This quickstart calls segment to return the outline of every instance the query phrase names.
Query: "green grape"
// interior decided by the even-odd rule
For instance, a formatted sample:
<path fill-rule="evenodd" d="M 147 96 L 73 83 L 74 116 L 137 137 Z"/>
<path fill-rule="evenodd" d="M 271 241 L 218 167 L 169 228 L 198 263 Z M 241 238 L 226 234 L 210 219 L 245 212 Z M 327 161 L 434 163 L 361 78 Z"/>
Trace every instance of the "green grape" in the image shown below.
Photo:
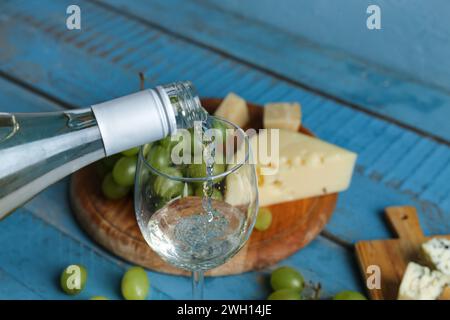
<path fill-rule="evenodd" d="M 182 194 L 184 186 L 184 183 L 180 181 L 170 179 L 160 175 L 155 178 L 154 184 L 154 190 L 156 194 L 165 199 L 171 199 Z M 171 167 L 165 167 L 167 168 L 162 168 L 162 172 L 170 176 L 178 177 L 182 177 L 181 173 L 178 169 Z"/>
<path fill-rule="evenodd" d="M 302 296 L 301 295 L 298 291 L 294 290 L 286 289 L 280 289 L 282 290 L 278 290 L 269 295 L 268 300 L 302 300 Z"/>
<path fill-rule="evenodd" d="M 162 168 L 170 166 L 171 162 L 171 155 L 170 150 L 159 145 L 156 145 L 151 148 L 147 157 L 147 159 L 148 163 L 154 168 L 158 170 L 161 170 Z"/>
<path fill-rule="evenodd" d="M 333 300 L 367 300 L 367 298 L 359 292 L 351 291 L 345 290 L 347 291 L 342 291 L 336 294 L 333 298 Z"/>
<path fill-rule="evenodd" d="M 109 300 L 107 297 L 103 296 L 94 296 L 89 299 L 91 300 Z"/>
<path fill-rule="evenodd" d="M 126 187 L 118 185 L 115 181 L 111 173 L 108 173 L 103 180 L 102 185 L 102 192 L 105 197 L 112 200 L 116 200 L 122 198 L 127 195 L 130 189 L 129 187 Z"/>
<path fill-rule="evenodd" d="M 123 157 L 117 161 L 113 169 L 112 174 L 115 181 L 118 184 L 125 187 L 129 187 L 133 185 L 136 171 L 137 157 L 133 156 L 134 157 Z"/>
<path fill-rule="evenodd" d="M 267 230 L 270 226 L 272 221 L 272 215 L 271 211 L 267 208 L 260 208 L 258 212 L 257 219 L 256 218 L 255 228 L 259 231 L 263 231 Z"/>
<path fill-rule="evenodd" d="M 187 174 L 189 177 L 196 178 L 202 178 L 206 177 L 206 163 L 203 162 L 202 164 L 192 164 L 188 166 L 187 170 Z M 223 164 L 215 163 L 213 169 L 213 176 L 218 175 L 224 172 L 225 170 L 225 164 Z M 218 178 L 213 180 L 215 184 L 216 183 L 222 180 L 224 178 Z M 204 182 L 194 182 L 197 184 L 201 184 Z"/>
<path fill-rule="evenodd" d="M 144 300 L 148 297 L 150 283 L 147 275 L 144 269 L 140 267 L 135 266 L 127 270 L 122 279 L 121 284 L 121 290 L 123 297 L 127 300 Z"/>
<path fill-rule="evenodd" d="M 123 155 L 128 157 L 132 156 L 137 155 L 140 149 L 140 147 L 139 146 L 132 148 L 124 151 L 120 153 Z"/>
<path fill-rule="evenodd" d="M 172 140 L 172 136 L 168 136 L 158 141 L 159 145 L 166 149 L 170 150 L 179 142 L 176 139 Z"/>
<path fill-rule="evenodd" d="M 273 289 L 276 290 L 286 289 L 293 290 L 300 292 L 304 289 L 304 279 L 302 275 L 295 269 L 287 266 L 283 266 L 278 268 L 272 272 L 270 281 Z"/>
<path fill-rule="evenodd" d="M 223 122 L 216 119 L 214 119 L 213 122 L 213 128 L 219 130 L 220 134 L 220 138 L 222 140 L 218 142 L 220 143 L 226 141 L 227 137 L 227 129 L 228 129 L 227 125 Z"/>
<path fill-rule="evenodd" d="M 103 166 L 107 169 L 108 169 L 108 171 L 112 170 L 116 162 L 121 158 L 120 154 L 116 154 L 105 158 L 100 161 Z"/>
<path fill-rule="evenodd" d="M 75 265 L 70 265 L 65 268 L 61 274 L 60 279 L 60 284 L 62 289 L 66 294 L 73 295 L 79 294 L 84 288 L 86 284 L 87 278 L 87 272 L 85 268 L 81 265 L 73 264 Z"/>
<path fill-rule="evenodd" d="M 214 188 L 212 193 L 211 198 L 214 200 L 223 201 L 223 196 L 221 192 L 216 188 Z M 203 187 L 203 185 L 199 185 L 195 190 L 195 196 L 202 197 L 204 196 Z"/>

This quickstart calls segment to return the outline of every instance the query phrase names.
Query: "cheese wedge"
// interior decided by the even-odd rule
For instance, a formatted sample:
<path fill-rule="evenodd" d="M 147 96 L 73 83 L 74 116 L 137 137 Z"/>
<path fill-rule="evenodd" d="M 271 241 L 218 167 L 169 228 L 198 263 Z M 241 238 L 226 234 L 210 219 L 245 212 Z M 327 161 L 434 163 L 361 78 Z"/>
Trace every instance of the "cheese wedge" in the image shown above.
<path fill-rule="evenodd" d="M 398 295 L 398 300 L 434 300 L 438 298 L 444 290 L 446 286 L 450 284 L 450 277 L 438 271 L 433 271 L 428 268 L 410 261 L 403 276 Z"/>
<path fill-rule="evenodd" d="M 421 247 L 422 254 L 427 262 L 437 270 L 445 274 L 450 276 L 450 239 L 435 237 L 430 240 L 422 244 Z"/>
<path fill-rule="evenodd" d="M 253 166 L 242 166 L 241 168 L 227 176 L 226 180 L 225 189 L 225 201 L 230 204 L 234 206 L 243 206 L 248 205 L 254 203 L 257 196 L 257 194 L 253 192 L 252 183 L 255 183 L 252 179 L 252 174 L 251 170 L 253 170 Z M 229 165 L 228 170 L 234 165 Z"/>
<path fill-rule="evenodd" d="M 300 128 L 301 122 L 301 108 L 300 104 L 296 103 L 269 103 L 264 106 L 263 126 L 267 129 L 271 128 L 291 130 L 292 131 L 296 131 Z"/>
<path fill-rule="evenodd" d="M 227 95 L 218 108 L 215 113 L 216 116 L 223 118 L 233 123 L 242 128 L 248 123 L 249 119 L 249 113 L 246 102 L 243 98 L 231 92 Z"/>
<path fill-rule="evenodd" d="M 350 183 L 357 155 L 352 152 L 310 136 L 301 133 L 285 130 L 261 130 L 259 135 L 253 136 L 250 141 L 254 160 L 255 158 L 258 178 L 259 200 L 260 206 L 264 206 L 321 195 L 338 192 L 347 189 Z M 239 203 L 242 196 L 236 192 L 226 191 L 225 200 L 231 203 Z M 227 186 L 227 190 L 235 189 L 231 180 Z"/>

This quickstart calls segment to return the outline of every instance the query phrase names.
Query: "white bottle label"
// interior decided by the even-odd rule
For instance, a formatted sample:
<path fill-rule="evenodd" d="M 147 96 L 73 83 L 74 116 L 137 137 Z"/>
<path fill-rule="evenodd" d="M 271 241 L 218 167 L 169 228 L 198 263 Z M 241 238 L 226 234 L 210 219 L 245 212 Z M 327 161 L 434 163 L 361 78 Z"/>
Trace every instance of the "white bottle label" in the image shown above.
<path fill-rule="evenodd" d="M 150 89 L 102 103 L 94 105 L 91 107 L 97 121 L 104 145 L 106 155 L 109 156 L 131 148 L 161 139 L 175 131 L 176 127 L 174 114 L 168 98 L 162 90 L 154 90 Z"/>

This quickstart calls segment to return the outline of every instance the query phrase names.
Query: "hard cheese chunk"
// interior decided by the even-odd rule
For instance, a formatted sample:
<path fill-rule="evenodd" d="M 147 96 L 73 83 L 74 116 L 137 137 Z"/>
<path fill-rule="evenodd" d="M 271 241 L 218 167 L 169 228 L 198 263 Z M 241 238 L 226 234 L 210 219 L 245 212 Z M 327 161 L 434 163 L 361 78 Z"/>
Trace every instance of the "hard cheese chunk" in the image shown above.
<path fill-rule="evenodd" d="M 249 113 L 246 102 L 244 99 L 233 93 L 229 93 L 222 102 L 216 111 L 215 115 L 225 119 L 235 124 L 240 127 L 244 127 L 248 123 L 249 119 Z"/>
<path fill-rule="evenodd" d="M 446 286 L 450 284 L 450 277 L 438 271 L 433 271 L 428 268 L 412 262 L 410 262 L 407 267 L 400 286 L 398 297 L 399 300 L 435 300 L 440 296 Z"/>
<path fill-rule="evenodd" d="M 270 103 L 265 105 L 264 111 L 263 124 L 265 129 L 272 128 L 285 129 L 287 130 L 296 131 L 300 128 L 301 122 L 301 108 L 300 104 L 296 103 Z"/>
<path fill-rule="evenodd" d="M 254 203 L 257 195 L 252 187 L 253 179 L 252 181 L 253 176 L 251 171 L 253 168 L 249 166 L 242 166 L 241 168 L 234 172 L 230 174 L 226 177 L 225 192 L 225 201 L 230 204 L 234 206 L 242 206 L 248 205 Z M 234 165 L 230 164 L 227 170 L 231 170 Z"/>
<path fill-rule="evenodd" d="M 422 244 L 421 248 L 423 254 L 425 258 L 434 268 L 443 273 L 450 276 L 450 240 L 443 238 L 436 237 Z"/>
<path fill-rule="evenodd" d="M 284 130 L 262 130 L 259 135 L 252 137 L 250 143 L 257 166 L 259 197 L 259 205 L 263 206 L 342 191 L 348 188 L 351 178 L 357 155 L 344 149 L 301 133 Z M 226 201 L 240 202 L 237 199 L 232 199 L 231 194 Z M 235 188 L 230 184 L 229 189 Z M 267 153 L 266 150 L 273 150 Z M 277 131 L 279 135 L 277 140 Z"/>

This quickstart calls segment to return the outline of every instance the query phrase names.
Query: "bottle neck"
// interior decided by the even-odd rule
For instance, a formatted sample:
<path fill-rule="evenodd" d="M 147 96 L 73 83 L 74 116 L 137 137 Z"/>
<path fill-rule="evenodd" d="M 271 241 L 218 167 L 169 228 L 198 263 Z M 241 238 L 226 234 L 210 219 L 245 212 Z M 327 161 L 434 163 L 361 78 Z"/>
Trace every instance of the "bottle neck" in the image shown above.
<path fill-rule="evenodd" d="M 161 86 L 157 88 L 158 91 L 162 91 L 167 96 L 170 103 L 170 106 L 174 113 L 176 126 L 177 129 L 187 129 L 193 127 L 196 121 L 205 121 L 209 115 L 201 105 L 196 89 L 190 81 L 185 81 L 183 82 L 177 82 Z M 172 130 L 171 134 L 175 132 Z"/>
<path fill-rule="evenodd" d="M 124 150 L 161 139 L 174 132 L 179 128 L 188 128 L 193 127 L 195 121 L 204 121 L 208 114 L 202 107 L 192 83 L 188 82 L 178 82 L 140 92 L 92 106 L 92 110 L 97 121 L 103 141 L 106 155 L 111 155 Z"/>

